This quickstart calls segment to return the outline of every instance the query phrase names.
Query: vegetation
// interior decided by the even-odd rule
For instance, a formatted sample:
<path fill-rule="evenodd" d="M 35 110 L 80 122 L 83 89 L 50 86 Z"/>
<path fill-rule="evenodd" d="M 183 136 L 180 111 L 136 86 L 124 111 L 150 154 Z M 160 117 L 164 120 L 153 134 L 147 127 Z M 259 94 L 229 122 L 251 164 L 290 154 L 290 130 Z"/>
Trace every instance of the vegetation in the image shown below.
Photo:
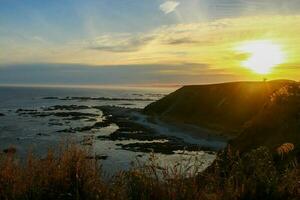
<path fill-rule="evenodd" d="M 0 199 L 7 200 L 18 200 L 29 199 L 33 200 L 46 199 L 121 199 L 143 200 L 168 199 L 172 200 L 187 199 L 221 200 L 232 199 L 277 199 L 292 200 L 300 197 L 300 168 L 295 157 L 293 161 L 283 165 L 278 165 L 288 157 L 289 151 L 279 155 L 271 153 L 267 148 L 261 147 L 241 156 L 229 148 L 220 153 L 214 164 L 204 172 L 200 173 L 187 171 L 180 165 L 176 165 L 170 168 L 164 168 L 157 165 L 154 157 L 150 157 L 149 161 L 143 164 L 138 163 L 129 171 L 122 171 L 108 180 L 103 178 L 100 165 L 96 160 L 87 159 L 88 153 L 73 144 L 61 149 L 55 156 L 51 150 L 44 159 L 38 159 L 30 154 L 25 163 L 19 163 L 12 152 L 1 156 L 0 167 Z"/>
<path fill-rule="evenodd" d="M 283 143 L 293 143 L 295 149 L 294 154 L 300 154 L 300 86 L 299 82 L 280 80 L 275 81 L 263 82 L 240 82 L 193 86 L 186 86 L 180 89 L 160 100 L 151 104 L 145 108 L 144 112 L 158 117 L 162 119 L 176 121 L 180 123 L 187 123 L 202 126 L 221 131 L 224 136 L 230 136 L 231 140 L 230 143 L 232 147 L 241 152 L 247 152 L 252 149 L 262 146 L 266 146 L 272 151 Z"/>
<path fill-rule="evenodd" d="M 300 88 L 299 83 L 287 81 L 275 81 L 271 82 L 230 83 L 204 86 L 191 86 L 185 87 L 145 108 L 146 113 L 156 115 L 168 120 L 172 120 L 199 125 L 204 124 L 208 126 L 218 128 L 226 133 L 235 130 L 235 138 L 231 141 L 227 148 L 219 153 L 214 163 L 202 173 L 197 170 L 197 163 L 188 163 L 194 170 L 188 170 L 180 164 L 167 168 L 158 165 L 152 155 L 147 163 L 136 162 L 130 171 L 121 171 L 111 178 L 104 177 L 100 163 L 87 152 L 75 145 L 68 145 L 62 148 L 57 152 L 50 151 L 45 158 L 39 159 L 30 154 L 25 162 L 17 162 L 15 149 L 9 148 L 0 157 L 0 199 L 9 200 L 71 199 L 152 200 L 160 199 L 169 200 L 182 200 L 196 199 L 203 200 L 269 200 L 293 200 L 300 199 L 300 135 Z"/>
<path fill-rule="evenodd" d="M 269 100 L 265 103 L 263 108 L 259 111 L 255 117 L 248 121 L 244 128 L 241 132 L 240 135 L 231 142 L 233 146 L 241 151 L 248 151 L 249 149 L 256 148 L 260 146 L 265 146 L 272 150 L 274 150 L 283 143 L 293 143 L 294 147 L 294 153 L 300 153 L 300 85 L 295 83 L 291 83 L 282 87 L 274 92 L 270 95 Z"/>
<path fill-rule="evenodd" d="M 244 124 L 256 116 L 275 91 L 286 85 L 295 82 L 282 80 L 276 80 L 278 81 L 260 82 L 237 82 L 206 85 L 199 85 L 185 86 L 161 99 L 147 106 L 144 110 L 145 113 L 160 117 L 161 119 L 175 121 L 181 123 L 187 123 L 206 127 L 223 131 L 225 135 L 234 136 L 238 135 Z"/>

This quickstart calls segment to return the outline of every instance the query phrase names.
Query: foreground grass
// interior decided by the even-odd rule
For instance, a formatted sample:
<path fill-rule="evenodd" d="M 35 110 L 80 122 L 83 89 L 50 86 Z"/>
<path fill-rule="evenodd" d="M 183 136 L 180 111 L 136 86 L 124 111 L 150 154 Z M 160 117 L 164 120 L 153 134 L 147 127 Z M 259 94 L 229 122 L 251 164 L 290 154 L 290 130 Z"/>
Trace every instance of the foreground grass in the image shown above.
<path fill-rule="evenodd" d="M 148 163 L 135 165 L 131 170 L 127 172 L 123 171 L 117 174 L 109 180 L 103 180 L 103 175 L 99 163 L 95 160 L 91 159 L 87 159 L 88 153 L 75 145 L 70 145 L 63 148 L 55 155 L 51 150 L 44 159 L 38 159 L 31 155 L 29 155 L 25 163 L 19 163 L 12 152 L 1 156 L 0 163 L 0 199 L 6 200 L 23 199 L 33 200 L 44 199 L 132 199 L 136 200 L 143 199 L 147 200 L 166 199 L 174 200 L 185 199 L 202 199 L 206 200 L 231 199 L 299 199 L 300 195 L 300 169 L 295 155 L 286 155 L 274 156 L 268 149 L 261 147 L 246 154 L 241 156 L 236 152 L 231 152 L 229 148 L 220 154 L 214 164 L 204 172 L 201 173 L 186 171 L 179 165 L 169 168 L 162 168 L 155 164 L 154 157 L 151 157 Z"/>

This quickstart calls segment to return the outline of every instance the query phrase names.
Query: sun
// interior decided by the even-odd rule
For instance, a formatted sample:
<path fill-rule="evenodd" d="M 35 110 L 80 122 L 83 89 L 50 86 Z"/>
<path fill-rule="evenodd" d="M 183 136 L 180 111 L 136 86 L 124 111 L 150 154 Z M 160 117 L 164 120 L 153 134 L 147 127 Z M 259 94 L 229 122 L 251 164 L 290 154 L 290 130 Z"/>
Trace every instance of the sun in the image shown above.
<path fill-rule="evenodd" d="M 243 44 L 238 45 L 237 50 L 242 53 L 245 53 L 249 55 L 249 57 L 241 63 L 242 66 L 248 68 L 257 73 L 262 74 L 267 74 L 271 72 L 272 68 L 273 68 L 283 63 L 285 59 L 285 54 L 282 49 L 280 45 L 270 40 L 254 40 L 256 41 L 252 41 L 241 43 Z"/>

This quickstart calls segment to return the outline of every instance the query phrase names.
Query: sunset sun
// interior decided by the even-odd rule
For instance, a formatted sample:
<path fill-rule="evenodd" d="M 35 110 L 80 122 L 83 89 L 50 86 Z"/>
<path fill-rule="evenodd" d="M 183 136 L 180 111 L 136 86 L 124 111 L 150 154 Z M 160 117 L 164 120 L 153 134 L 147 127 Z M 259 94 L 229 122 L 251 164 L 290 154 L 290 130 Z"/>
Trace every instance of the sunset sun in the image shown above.
<path fill-rule="evenodd" d="M 43 0 L 0 0 L 0 200 L 36 200 L 47 199 L 92 200 L 96 199 L 111 200 L 130 200 L 134 199 L 153 200 L 176 199 L 193 200 L 254 199 L 299 200 L 300 192 L 300 0 Z"/>
<path fill-rule="evenodd" d="M 237 50 L 242 53 L 249 55 L 246 59 L 247 60 L 242 61 L 241 65 L 259 74 L 266 74 L 271 72 L 272 68 L 276 67 L 278 65 L 282 64 L 285 60 L 285 54 L 282 50 L 281 46 L 280 45 L 275 43 L 270 40 L 258 40 L 256 41 L 252 41 L 243 43 L 237 47 Z"/>

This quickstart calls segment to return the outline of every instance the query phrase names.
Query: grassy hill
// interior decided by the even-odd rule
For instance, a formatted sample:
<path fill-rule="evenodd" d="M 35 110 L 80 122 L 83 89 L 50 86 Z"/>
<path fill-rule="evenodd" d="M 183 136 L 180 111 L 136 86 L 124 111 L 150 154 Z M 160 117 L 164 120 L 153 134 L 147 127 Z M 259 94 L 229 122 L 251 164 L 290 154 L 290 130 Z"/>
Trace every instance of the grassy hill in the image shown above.
<path fill-rule="evenodd" d="M 252 148 L 263 145 L 273 148 L 285 142 L 290 142 L 300 144 L 300 91 L 299 84 L 293 81 L 283 80 L 276 81 L 260 82 L 239 82 L 205 85 L 199 85 L 185 86 L 174 92 L 162 99 L 147 106 L 144 110 L 146 114 L 157 116 L 162 119 L 172 121 L 191 124 L 222 131 L 222 135 L 234 137 L 232 144 L 242 150 L 246 150 Z"/>
<path fill-rule="evenodd" d="M 238 130 L 242 126 L 262 109 L 272 93 L 291 81 L 271 81 L 269 82 L 237 82 L 217 84 L 207 85 L 197 85 L 185 86 L 158 101 L 147 106 L 144 110 L 145 113 L 158 116 L 163 119 L 203 126 L 228 131 Z"/>
<path fill-rule="evenodd" d="M 299 83 L 284 81 L 275 81 L 271 82 L 249 82 L 231 83 L 201 86 L 187 86 L 150 105 L 145 109 L 146 113 L 156 115 L 166 119 L 189 123 L 193 123 L 221 128 L 224 132 L 235 129 L 238 136 L 230 142 L 234 147 L 246 152 L 240 154 L 229 147 L 219 152 L 213 164 L 203 172 L 199 172 L 199 163 L 191 159 L 188 164 L 179 162 L 171 167 L 161 166 L 154 156 L 150 156 L 148 161 L 136 162 L 129 170 L 121 171 L 113 176 L 109 176 L 103 171 L 98 160 L 90 153 L 89 148 L 84 148 L 70 143 L 66 143 L 58 149 L 50 149 L 47 155 L 41 159 L 30 152 L 25 162 L 20 162 L 15 151 L 0 152 L 0 199 L 21 200 L 25 199 L 38 200 L 46 199 L 53 200 L 101 199 L 106 200 L 158 200 L 162 199 L 171 200 L 177 199 L 192 200 L 262 200 L 299 200 L 300 192 L 300 160 L 299 153 L 298 158 L 294 156 L 298 151 L 289 152 L 279 156 L 269 149 L 275 148 L 283 143 L 292 142 L 299 151 L 300 109 L 300 90 Z M 262 145 L 267 147 L 257 147 Z"/>
<path fill-rule="evenodd" d="M 249 121 L 245 127 L 241 132 L 237 138 L 232 141 L 233 146 L 237 147 L 242 151 L 252 148 L 256 148 L 262 145 L 269 147 L 270 149 L 274 149 L 279 146 L 283 143 L 293 143 L 297 149 L 298 152 L 300 152 L 299 145 L 300 147 L 300 84 L 289 84 L 279 89 L 272 94 L 270 100 L 266 104 L 253 119 Z"/>

